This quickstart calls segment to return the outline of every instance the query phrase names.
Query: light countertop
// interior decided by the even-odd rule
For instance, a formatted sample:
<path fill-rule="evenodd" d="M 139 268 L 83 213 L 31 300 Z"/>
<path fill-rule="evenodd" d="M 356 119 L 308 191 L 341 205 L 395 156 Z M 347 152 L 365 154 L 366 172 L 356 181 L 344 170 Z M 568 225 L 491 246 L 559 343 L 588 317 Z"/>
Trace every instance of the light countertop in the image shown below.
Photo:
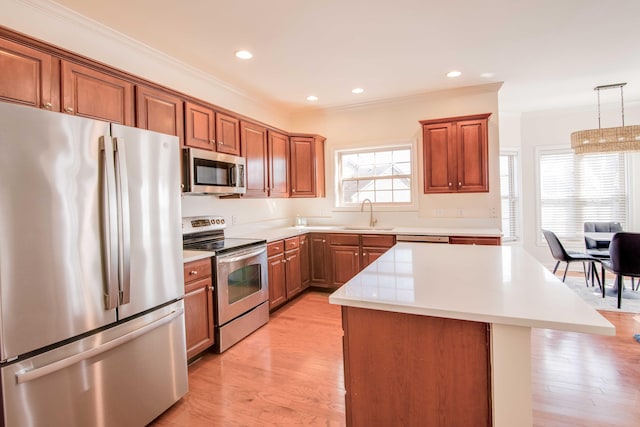
<path fill-rule="evenodd" d="M 521 247 L 506 246 L 447 245 L 423 243 L 398 243 L 392 248 L 330 296 L 329 300 L 333 304 L 405 313 L 510 325 L 609 335 L 615 335 L 615 327 L 571 290 Z"/>
<path fill-rule="evenodd" d="M 215 253 L 213 252 L 208 251 L 192 250 L 183 250 L 183 261 L 184 263 L 198 260 L 211 257 L 215 255 Z"/>
<path fill-rule="evenodd" d="M 311 225 L 302 227 L 285 227 L 262 230 L 242 235 L 239 237 L 257 238 L 266 239 L 267 243 L 311 232 L 336 233 L 377 234 L 406 235 L 459 236 L 488 237 L 500 237 L 501 233 L 499 229 L 481 228 L 437 228 L 415 227 L 383 227 L 371 229 L 364 227 L 355 229 L 349 226 L 339 225 L 315 226 Z"/>

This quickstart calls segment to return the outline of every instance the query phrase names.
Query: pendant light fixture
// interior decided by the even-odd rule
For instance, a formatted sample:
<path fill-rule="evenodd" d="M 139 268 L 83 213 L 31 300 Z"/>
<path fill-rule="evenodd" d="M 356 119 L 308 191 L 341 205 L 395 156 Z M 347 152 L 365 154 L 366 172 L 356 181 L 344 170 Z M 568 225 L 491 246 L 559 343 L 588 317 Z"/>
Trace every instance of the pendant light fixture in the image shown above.
<path fill-rule="evenodd" d="M 624 103 L 623 88 L 627 83 L 613 84 L 598 86 L 593 89 L 597 91 L 598 97 L 598 129 L 593 129 L 577 131 L 571 134 L 571 145 L 576 154 L 581 154 L 599 152 L 625 151 L 640 150 L 640 125 L 625 126 L 624 121 Z M 622 126 L 609 128 L 601 128 L 600 105 L 600 90 L 609 89 L 620 88 Z"/>

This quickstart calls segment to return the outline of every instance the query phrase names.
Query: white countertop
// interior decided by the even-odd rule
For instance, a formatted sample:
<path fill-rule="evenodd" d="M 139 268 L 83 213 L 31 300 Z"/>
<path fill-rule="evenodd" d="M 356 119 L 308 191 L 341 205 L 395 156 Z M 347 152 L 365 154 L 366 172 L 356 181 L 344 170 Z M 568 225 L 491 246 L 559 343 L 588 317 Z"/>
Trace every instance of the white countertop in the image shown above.
<path fill-rule="evenodd" d="M 615 335 L 615 327 L 571 290 L 522 248 L 510 246 L 449 245 L 422 243 L 398 243 L 381 257 L 332 294 L 329 299 L 332 304 L 397 312 L 510 325 L 609 335 Z"/>
<path fill-rule="evenodd" d="M 198 260 L 211 257 L 215 255 L 215 252 L 195 250 L 183 250 L 183 261 L 184 263 Z"/>
<path fill-rule="evenodd" d="M 241 237 L 257 238 L 266 239 L 267 243 L 311 232 L 338 233 L 375 234 L 410 235 L 456 236 L 491 237 L 500 237 L 501 233 L 499 229 L 481 228 L 436 228 L 414 227 L 385 227 L 370 229 L 365 227 L 354 229 L 350 226 L 338 225 L 316 226 L 311 225 L 302 227 L 286 227 L 263 230 L 241 235 Z"/>

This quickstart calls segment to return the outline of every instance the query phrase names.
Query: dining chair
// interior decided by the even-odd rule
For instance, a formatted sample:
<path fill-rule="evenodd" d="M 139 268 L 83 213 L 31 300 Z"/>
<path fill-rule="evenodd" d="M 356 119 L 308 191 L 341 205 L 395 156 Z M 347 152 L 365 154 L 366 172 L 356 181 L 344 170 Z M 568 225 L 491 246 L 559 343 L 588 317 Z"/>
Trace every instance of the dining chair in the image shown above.
<path fill-rule="evenodd" d="M 552 273 L 555 274 L 561 262 L 567 262 L 562 280 L 564 283 L 570 263 L 575 262 L 582 262 L 586 284 L 588 287 L 588 278 L 585 264 L 586 262 L 591 263 L 600 262 L 598 259 L 586 253 L 574 251 L 567 251 L 558 238 L 555 233 L 547 230 L 542 230 L 542 231 L 551 251 L 553 258 L 557 261 Z"/>
<path fill-rule="evenodd" d="M 640 233 L 622 232 L 617 232 L 612 238 L 609 248 L 610 260 L 601 260 L 602 270 L 603 285 L 604 284 L 605 270 L 616 274 L 617 298 L 617 307 L 621 309 L 621 303 L 623 291 L 623 277 L 632 277 L 632 290 L 634 290 L 633 279 L 640 278 Z M 602 296 L 605 297 L 605 287 L 602 285 Z"/>
<path fill-rule="evenodd" d="M 585 236 L 585 243 L 586 253 L 600 259 L 609 259 L 609 242 L 595 240 Z M 598 232 L 613 233 L 623 231 L 620 222 L 584 222 L 583 226 L 583 230 L 585 233 L 592 232 Z M 600 279 L 595 268 L 595 263 L 589 263 L 588 273 L 591 277 L 592 286 L 594 283 L 594 275 L 600 284 Z"/>

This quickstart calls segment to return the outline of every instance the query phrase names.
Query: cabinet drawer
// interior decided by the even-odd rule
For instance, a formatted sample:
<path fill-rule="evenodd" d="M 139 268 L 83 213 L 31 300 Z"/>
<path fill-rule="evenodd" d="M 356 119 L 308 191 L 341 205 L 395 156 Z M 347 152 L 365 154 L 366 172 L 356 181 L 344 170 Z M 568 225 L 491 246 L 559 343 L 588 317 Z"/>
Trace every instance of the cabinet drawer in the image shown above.
<path fill-rule="evenodd" d="M 368 235 L 366 234 L 361 236 L 362 242 L 362 247 L 377 247 L 388 248 L 392 247 L 395 243 L 395 235 Z"/>
<path fill-rule="evenodd" d="M 275 255 L 280 254 L 284 252 L 284 242 L 285 241 L 282 240 L 274 242 L 268 244 L 267 247 L 267 256 L 269 257 Z"/>
<path fill-rule="evenodd" d="M 330 245 L 352 245 L 359 246 L 359 234 L 329 234 L 329 241 Z"/>
<path fill-rule="evenodd" d="M 300 244 L 300 240 L 297 236 L 295 237 L 286 239 L 284 244 L 285 246 L 285 251 L 291 250 L 292 249 L 299 248 Z"/>
<path fill-rule="evenodd" d="M 455 244 L 478 245 L 501 245 L 501 237 L 484 237 L 462 236 L 451 236 L 450 239 L 450 244 Z"/>
<path fill-rule="evenodd" d="M 211 259 L 209 258 L 191 262 L 184 264 L 184 280 L 185 284 L 205 277 L 211 276 Z"/>

